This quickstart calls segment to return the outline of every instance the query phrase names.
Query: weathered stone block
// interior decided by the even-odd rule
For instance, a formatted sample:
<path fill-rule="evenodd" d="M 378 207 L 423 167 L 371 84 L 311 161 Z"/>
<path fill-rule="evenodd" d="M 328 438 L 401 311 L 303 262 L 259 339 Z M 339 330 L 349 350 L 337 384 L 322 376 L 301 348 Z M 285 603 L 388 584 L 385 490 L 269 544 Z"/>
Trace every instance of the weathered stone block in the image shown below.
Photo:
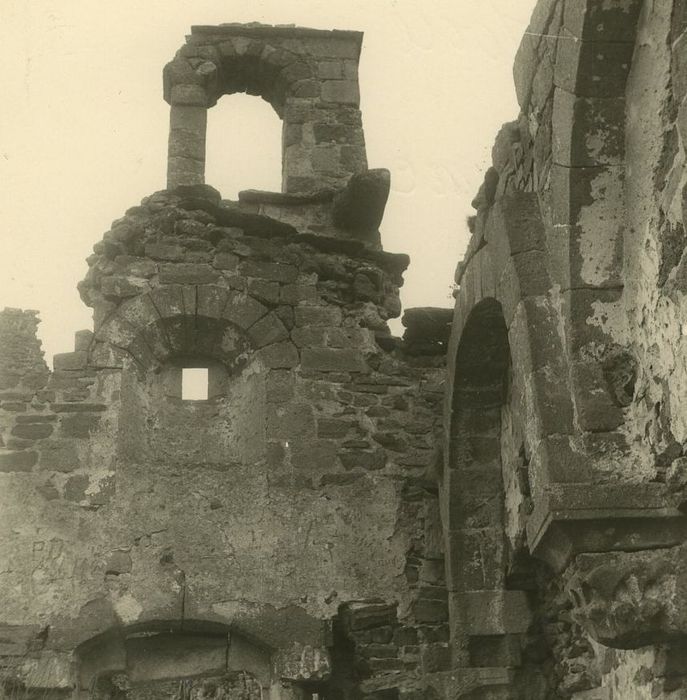
<path fill-rule="evenodd" d="M 100 417 L 99 415 L 90 413 L 74 413 L 76 414 L 66 415 L 60 420 L 60 430 L 63 436 L 67 437 L 84 438 L 89 437 L 90 433 L 96 430 L 98 426 Z"/>
<path fill-rule="evenodd" d="M 123 298 L 135 296 L 140 294 L 148 288 L 148 284 L 147 280 L 124 276 L 114 275 L 103 279 L 101 287 L 101 291 L 106 297 Z"/>
<path fill-rule="evenodd" d="M 448 621 L 448 605 L 446 600 L 419 599 L 414 602 L 412 609 L 413 616 L 416 622 L 421 623 L 436 623 Z"/>
<path fill-rule="evenodd" d="M 523 369 L 539 369 L 546 366 L 552 371 L 560 371 L 561 379 L 567 371 L 563 366 L 564 357 L 562 344 L 558 327 L 560 320 L 557 310 L 547 297 L 537 296 L 523 299 L 516 308 L 509 330 L 509 342 L 514 358 L 517 358 Z"/>
<path fill-rule="evenodd" d="M 318 437 L 325 438 L 344 438 L 350 430 L 354 428 L 357 424 L 355 421 L 335 418 L 319 418 L 317 422 L 317 431 Z"/>
<path fill-rule="evenodd" d="M 195 316 L 217 319 L 221 318 L 224 310 L 230 297 L 230 292 L 226 289 L 222 287 L 211 285 L 201 285 L 197 288 Z"/>
<path fill-rule="evenodd" d="M 174 85 L 171 90 L 171 103 L 174 107 L 178 105 L 185 106 L 208 106 L 208 98 L 205 89 L 199 85 Z"/>
<path fill-rule="evenodd" d="M 342 614 L 343 621 L 347 628 L 356 632 L 374 629 L 381 627 L 386 627 L 397 623 L 397 616 L 396 605 L 390 605 L 378 602 L 367 602 L 361 601 L 343 605 Z"/>
<path fill-rule="evenodd" d="M 187 186 L 204 184 L 204 177 L 205 163 L 191 158 L 175 156 L 170 156 L 168 160 L 167 177 L 168 187 L 173 188 L 182 185 Z"/>
<path fill-rule="evenodd" d="M 309 160 L 314 171 L 326 175 L 337 175 L 340 170 L 340 151 L 338 146 L 334 145 L 317 145 L 309 152 Z"/>
<path fill-rule="evenodd" d="M 500 589 L 503 585 L 504 569 L 504 536 L 501 527 L 494 528 L 465 529 L 449 532 L 449 547 L 447 557 L 447 582 L 450 589 L 459 591 Z"/>
<path fill-rule="evenodd" d="M 123 550 L 115 550 L 109 556 L 105 566 L 106 570 L 106 574 L 109 573 L 119 574 L 130 573 L 132 568 L 132 562 L 130 553 Z"/>
<path fill-rule="evenodd" d="M 592 481 L 593 470 L 587 455 L 575 443 L 570 435 L 551 435 L 541 440 L 533 454 L 532 461 L 538 465 L 538 480 L 534 487 L 540 487 L 539 481 L 543 482 L 541 488 L 545 486 L 547 482 L 560 483 L 583 483 Z"/>
<path fill-rule="evenodd" d="M 303 475 L 310 473 L 318 474 L 328 470 L 335 464 L 336 454 L 336 445 L 332 440 L 324 439 L 305 440 L 296 440 L 290 447 L 292 447 L 291 462 L 294 467 L 302 472 Z"/>
<path fill-rule="evenodd" d="M 621 312 L 613 306 L 621 299 L 622 290 L 616 289 L 573 289 L 563 295 L 564 313 L 569 320 L 568 339 L 570 351 L 576 354 L 586 346 L 594 345 L 597 350 L 614 344 L 608 335 L 599 319 L 599 308 L 604 309 L 605 318 L 610 318 L 609 314 L 615 314 Z"/>
<path fill-rule="evenodd" d="M 146 255 L 154 259 L 175 262 L 182 260 L 184 253 L 184 249 L 178 245 L 159 243 L 146 243 L 145 250 Z"/>
<path fill-rule="evenodd" d="M 614 403 L 608 390 L 602 367 L 600 363 L 594 361 L 578 362 L 572 363 L 572 376 L 575 402 L 577 409 L 578 422 L 583 430 L 595 432 L 608 432 L 616 429 L 625 421 L 622 409 Z"/>
<path fill-rule="evenodd" d="M 358 106 L 360 102 L 360 96 L 359 87 L 357 81 L 349 80 L 324 80 L 322 83 L 322 100 L 326 102 L 333 102 L 353 105 Z"/>
<path fill-rule="evenodd" d="M 377 230 L 382 220 L 390 189 L 390 174 L 388 170 L 380 168 L 365 171 L 355 175 L 349 180 L 345 188 L 335 197 L 333 216 L 335 223 L 343 228 L 370 234 Z M 359 169 L 355 163 L 350 163 L 350 169 L 355 172 Z"/>
<path fill-rule="evenodd" d="M 275 403 L 283 403 L 291 400 L 294 396 L 295 380 L 293 373 L 285 370 L 273 370 L 269 372 L 266 381 L 266 398 L 268 402 Z"/>
<path fill-rule="evenodd" d="M 309 304 L 317 302 L 318 296 L 316 287 L 312 285 L 288 284 L 282 286 L 280 290 L 280 302 L 284 304 L 297 305 L 303 303 Z"/>
<path fill-rule="evenodd" d="M 313 79 L 304 79 L 293 82 L 291 86 L 295 97 L 306 98 L 316 98 L 320 96 L 321 84 L 319 80 Z"/>
<path fill-rule="evenodd" d="M 191 287 L 186 288 L 181 285 L 167 285 L 158 287 L 151 291 L 149 296 L 155 308 L 162 319 L 171 319 L 178 316 L 187 315 L 195 315 L 196 309 L 195 288 Z"/>
<path fill-rule="evenodd" d="M 30 450 L 12 452 L 4 451 L 0 451 L 0 472 L 18 472 L 31 471 L 32 467 L 38 462 L 38 453 Z"/>
<path fill-rule="evenodd" d="M 339 452 L 338 456 L 345 470 L 359 469 L 363 469 L 367 471 L 376 471 L 384 468 L 386 464 L 386 453 L 383 449 L 379 449 L 371 451 L 358 449 L 356 450 L 350 450 Z"/>
<path fill-rule="evenodd" d="M 536 397 L 538 412 L 542 433 L 546 435 L 559 434 L 570 434 L 573 430 L 573 410 L 567 385 L 560 382 L 557 375 L 549 372 L 547 368 L 542 368 L 531 373 L 526 381 L 531 382 L 531 389 Z"/>
<path fill-rule="evenodd" d="M 248 333 L 254 346 L 258 348 L 285 340 L 289 337 L 288 331 L 277 315 L 273 311 L 259 320 L 249 329 Z"/>
<path fill-rule="evenodd" d="M 54 402 L 51 404 L 51 408 L 55 413 L 74 412 L 101 412 L 107 410 L 107 405 L 99 403 L 81 402 L 73 401 L 75 402 Z"/>
<path fill-rule="evenodd" d="M 64 488 L 64 498 L 69 501 L 80 502 L 86 499 L 86 491 L 90 483 L 89 477 L 86 475 L 76 475 L 70 477 L 66 482 Z"/>
<path fill-rule="evenodd" d="M 3 411 L 14 412 L 23 412 L 27 409 L 27 404 L 23 402 L 1 402 L 0 407 Z"/>
<path fill-rule="evenodd" d="M 171 129 L 170 134 L 168 152 L 170 157 L 175 157 L 186 158 L 202 162 L 205 158 L 205 134 L 179 129 Z"/>
<path fill-rule="evenodd" d="M 133 681 L 147 681 L 175 676 L 192 676 L 200 673 L 221 675 L 226 670 L 227 642 L 222 636 L 210 637 L 187 635 L 181 638 L 174 635 L 157 635 L 153 644 L 150 638 L 135 638 L 127 640 L 128 676 Z"/>
<path fill-rule="evenodd" d="M 618 166 L 566 168 L 554 165 L 551 174 L 554 197 L 554 235 L 548 238 L 554 254 L 567 261 L 570 271 L 569 286 L 607 287 L 620 285 L 622 233 L 624 224 L 623 174 Z M 561 227 L 567 224 L 572 227 L 567 229 Z"/>
<path fill-rule="evenodd" d="M 248 260 L 241 264 L 240 270 L 242 274 L 248 277 L 255 277 L 285 283 L 291 283 L 295 281 L 298 275 L 298 269 L 292 265 L 278 263 L 264 262 Z"/>
<path fill-rule="evenodd" d="M 342 321 L 342 313 L 340 308 L 332 306 L 321 307 L 319 306 L 303 306 L 294 308 L 295 325 L 301 327 L 310 328 L 320 326 L 340 326 Z"/>
<path fill-rule="evenodd" d="M 212 265 L 217 269 L 235 271 L 237 270 L 239 258 L 235 255 L 230 253 L 222 252 L 216 254 L 213 259 Z"/>
<path fill-rule="evenodd" d="M 302 351 L 302 360 L 301 364 L 303 369 L 329 372 L 338 371 L 367 372 L 369 369 L 362 354 L 356 350 L 350 349 L 316 348 L 304 348 Z"/>
<path fill-rule="evenodd" d="M 287 407 L 269 407 L 267 414 L 267 433 L 270 438 L 274 439 L 297 440 L 309 437 L 314 437 L 316 433 L 316 425 L 312 407 L 306 404 L 296 404 L 292 403 Z"/>
<path fill-rule="evenodd" d="M 565 3 L 563 23 L 565 28 L 571 32 L 575 37 L 582 38 L 588 41 L 605 41 L 634 42 L 637 22 L 641 6 L 641 0 L 625 0 L 624 2 L 608 3 L 582 2 Z"/>
<path fill-rule="evenodd" d="M 551 282 L 546 265 L 546 254 L 540 251 L 532 250 L 533 251 L 524 252 L 517 254 L 512 257 L 512 263 L 516 273 L 522 298 L 544 295 L 548 292 L 551 286 Z"/>
<path fill-rule="evenodd" d="M 38 423 L 53 422 L 57 420 L 57 416 L 54 414 L 30 414 L 26 415 L 21 415 L 17 416 L 16 421 L 18 423 Z"/>
<path fill-rule="evenodd" d="M 314 327 L 302 327 L 291 330 L 291 337 L 296 346 L 300 348 L 305 347 L 325 347 L 327 344 L 327 329 Z"/>
<path fill-rule="evenodd" d="M 287 341 L 273 344 L 260 349 L 255 355 L 265 367 L 273 369 L 296 367 L 299 363 L 299 356 L 298 351 L 295 345 L 289 341 Z"/>
<path fill-rule="evenodd" d="M 160 266 L 160 271 L 159 275 L 161 284 L 204 284 L 216 282 L 218 279 L 218 273 L 208 264 L 179 263 L 177 264 L 164 264 Z"/>
<path fill-rule="evenodd" d="M 344 78 L 344 63 L 340 60 L 326 60 L 317 62 L 317 77 L 324 79 L 340 79 Z"/>
<path fill-rule="evenodd" d="M 222 317 L 237 325 L 243 329 L 247 329 L 253 325 L 256 321 L 267 313 L 268 309 L 250 296 L 238 293 L 234 293 L 230 298 L 223 312 Z"/>
<path fill-rule="evenodd" d="M 576 96 L 557 87 L 554 96 L 554 103 L 552 123 L 552 142 L 554 163 L 568 167 L 615 165 L 623 164 L 625 139 L 625 100 L 623 96 L 585 98 Z"/>
<path fill-rule="evenodd" d="M 126 275 L 141 278 L 149 278 L 153 276 L 157 273 L 157 265 L 152 261 L 147 258 L 129 255 L 120 255 L 115 258 L 115 263 Z M 86 333 L 90 331 L 80 331 L 76 333 Z M 76 350 L 85 348 L 75 348 Z"/>
<path fill-rule="evenodd" d="M 39 625 L 8 625 L 4 624 L 0 626 L 0 655 L 8 657 L 24 656 L 31 647 L 42 630 Z"/>
<path fill-rule="evenodd" d="M 49 423 L 31 423 L 29 424 L 19 424 L 14 427 L 11 432 L 14 436 L 24 439 L 31 440 L 36 440 L 48 437 L 53 433 L 53 426 Z"/>
<path fill-rule="evenodd" d="M 277 304 L 280 300 L 280 286 L 277 282 L 260 279 L 250 279 L 247 285 L 247 289 L 249 294 L 263 303 L 272 304 Z"/>
<path fill-rule="evenodd" d="M 81 464 L 75 442 L 68 440 L 51 440 L 45 442 L 40 445 L 40 468 L 44 471 L 56 471 L 66 473 L 72 472 L 79 468 Z"/>
<path fill-rule="evenodd" d="M 65 353 L 55 354 L 53 357 L 53 365 L 55 370 L 63 371 L 74 370 L 81 370 L 85 368 L 87 363 L 87 352 L 82 350 L 69 353 Z"/>
<path fill-rule="evenodd" d="M 554 81 L 556 86 L 579 96 L 590 97 L 614 97 L 623 95 L 632 59 L 634 44 L 630 42 L 600 41 L 576 41 L 571 39 L 558 42 Z"/>
<path fill-rule="evenodd" d="M 456 594 L 458 598 L 458 606 L 467 613 L 466 630 L 470 635 L 492 635 L 517 634 L 526 632 L 532 621 L 532 613 L 524 591 L 492 590 L 488 591 L 472 591 Z"/>

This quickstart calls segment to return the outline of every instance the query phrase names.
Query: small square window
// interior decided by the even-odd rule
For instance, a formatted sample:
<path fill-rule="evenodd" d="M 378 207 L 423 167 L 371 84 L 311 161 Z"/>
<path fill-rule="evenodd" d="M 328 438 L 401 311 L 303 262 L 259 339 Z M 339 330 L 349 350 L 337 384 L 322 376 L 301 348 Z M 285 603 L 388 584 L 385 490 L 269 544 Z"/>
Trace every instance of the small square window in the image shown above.
<path fill-rule="evenodd" d="M 181 396 L 182 400 L 207 400 L 209 383 L 208 368 L 182 368 L 182 385 Z"/>

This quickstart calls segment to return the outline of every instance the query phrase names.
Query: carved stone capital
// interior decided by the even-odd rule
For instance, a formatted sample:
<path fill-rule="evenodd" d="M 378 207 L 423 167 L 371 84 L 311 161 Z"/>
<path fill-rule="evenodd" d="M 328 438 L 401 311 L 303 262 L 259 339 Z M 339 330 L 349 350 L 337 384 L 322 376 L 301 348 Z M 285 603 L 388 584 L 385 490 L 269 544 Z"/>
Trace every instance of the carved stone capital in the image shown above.
<path fill-rule="evenodd" d="M 687 546 L 631 552 L 609 552 L 577 555 L 566 572 L 566 588 L 574 605 L 573 614 L 577 622 L 583 626 L 592 638 L 606 646 L 625 649 L 636 648 L 650 644 L 672 641 L 687 634 Z"/>

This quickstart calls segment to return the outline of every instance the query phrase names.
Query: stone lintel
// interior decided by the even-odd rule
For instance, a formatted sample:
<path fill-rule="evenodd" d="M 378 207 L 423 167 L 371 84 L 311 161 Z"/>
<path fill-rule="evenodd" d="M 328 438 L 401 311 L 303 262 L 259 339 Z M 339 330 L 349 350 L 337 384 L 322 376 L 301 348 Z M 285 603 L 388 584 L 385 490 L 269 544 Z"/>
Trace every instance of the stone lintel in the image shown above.
<path fill-rule="evenodd" d="M 337 40 L 354 41 L 361 47 L 363 38 L 363 32 L 348 30 L 326 30 L 286 25 L 271 25 L 256 23 L 251 24 L 231 23 L 216 25 L 192 25 L 191 30 L 192 35 L 225 35 L 229 36 L 238 35 L 266 38 L 276 37 L 283 38 L 311 38 L 324 39 L 328 41 Z"/>
<path fill-rule="evenodd" d="M 687 517 L 669 501 L 662 484 L 606 484 L 580 483 L 550 486 L 535 507 L 527 526 L 527 533 L 530 550 L 534 556 L 545 561 L 558 573 L 562 570 L 576 554 L 595 552 L 630 551 L 679 545 L 687 539 Z"/>

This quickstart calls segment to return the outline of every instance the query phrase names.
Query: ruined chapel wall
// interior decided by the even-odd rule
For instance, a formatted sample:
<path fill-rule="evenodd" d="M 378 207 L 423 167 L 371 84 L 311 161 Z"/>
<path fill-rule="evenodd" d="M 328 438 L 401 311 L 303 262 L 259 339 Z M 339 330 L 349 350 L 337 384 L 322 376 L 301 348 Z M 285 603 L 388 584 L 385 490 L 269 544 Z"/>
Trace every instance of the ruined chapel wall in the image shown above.
<path fill-rule="evenodd" d="M 8 665 L 22 675 L 28 664 L 55 667 L 53 687 L 69 688 L 92 677 L 74 678 L 73 649 L 108 630 L 165 624 L 180 631 L 213 623 L 282 651 L 275 663 L 285 677 L 317 681 L 329 676 L 333 619 L 353 646 L 355 674 L 373 690 L 416 684 L 421 671 L 434 672 L 447 668 L 447 605 L 436 488 L 427 476 L 436 462 L 444 373 L 441 346 L 427 357 L 427 344 L 409 355 L 389 334 L 385 320 L 399 313 L 398 290 L 408 258 L 375 251 L 358 242 L 302 237 L 268 216 L 228 213 L 208 187 L 199 194 L 159 192 L 127 212 L 95 247 L 80 294 L 94 308 L 95 332 L 79 332 L 74 352 L 58 355 L 40 402 L 34 398 L 15 412 L 3 411 L 3 439 L 16 438 L 3 452 L 3 519 L 19 524 L 14 537 L 2 541 L 6 573 L 2 619 Z M 224 395 L 206 403 L 184 403 L 165 384 L 168 368 L 188 359 L 220 363 L 226 373 Z M 33 325 L 23 348 L 36 345 Z M 49 627 L 47 639 L 35 639 Z"/>

